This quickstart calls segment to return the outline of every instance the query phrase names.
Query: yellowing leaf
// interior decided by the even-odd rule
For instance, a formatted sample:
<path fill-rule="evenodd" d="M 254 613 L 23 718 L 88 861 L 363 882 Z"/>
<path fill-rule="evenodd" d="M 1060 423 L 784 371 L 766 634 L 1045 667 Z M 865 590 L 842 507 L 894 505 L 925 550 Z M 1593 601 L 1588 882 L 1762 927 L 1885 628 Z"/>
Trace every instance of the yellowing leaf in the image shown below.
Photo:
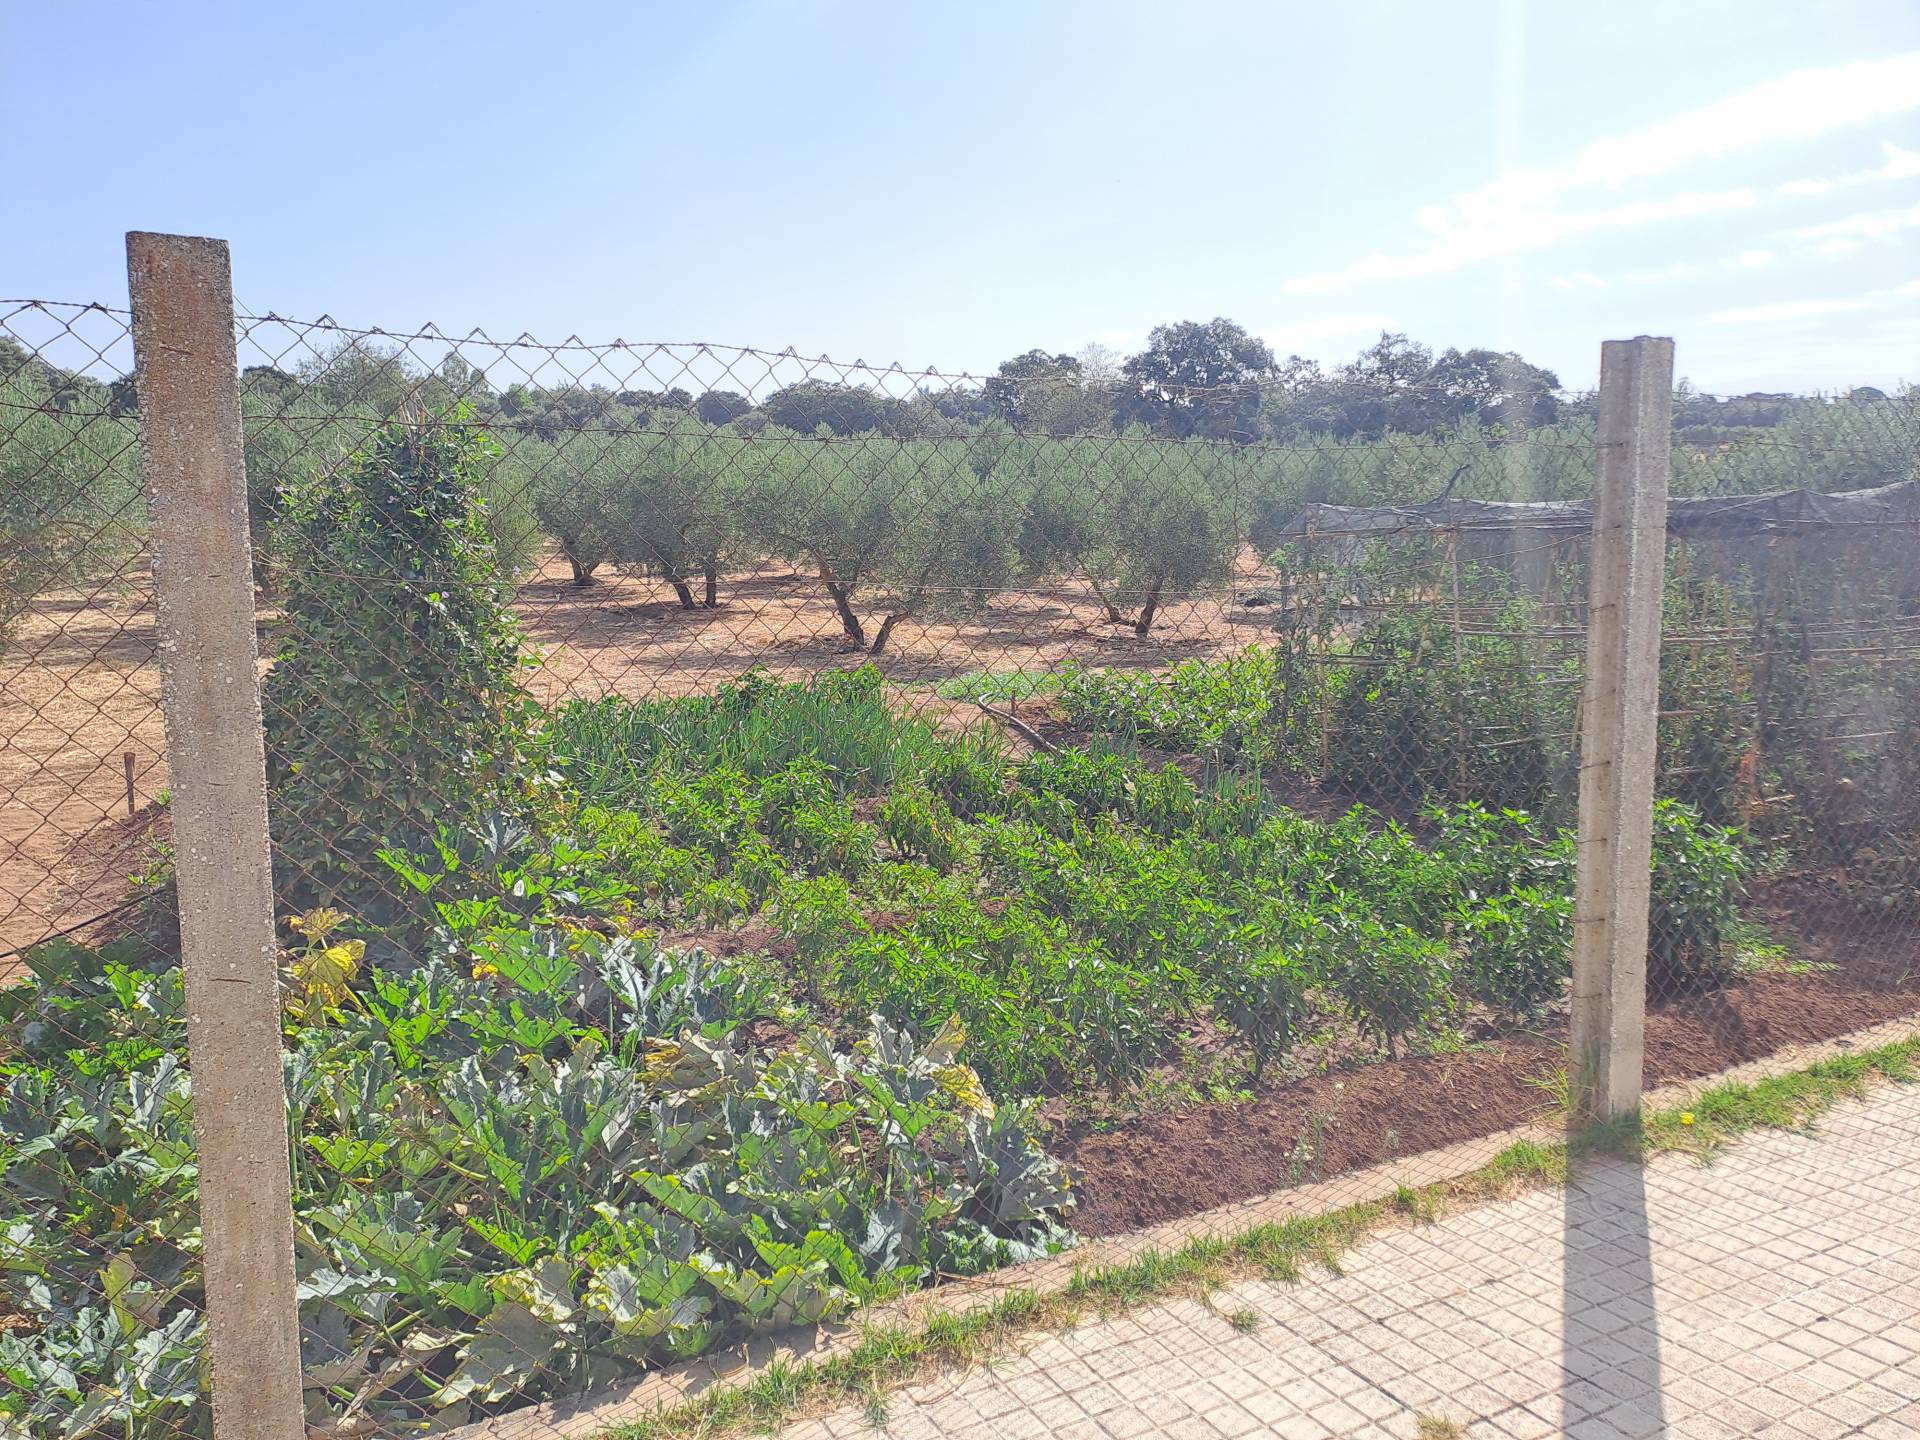
<path fill-rule="evenodd" d="M 299 916 L 290 917 L 288 921 L 289 927 L 315 942 L 324 942 L 326 936 L 346 921 L 346 915 L 334 907 L 319 907 Z"/>
<path fill-rule="evenodd" d="M 365 952 L 365 943 L 359 940 L 350 940 L 330 945 L 312 947 L 296 956 L 293 967 L 294 977 L 309 1000 L 327 1007 L 338 1005 L 349 994 L 351 982 L 357 974 Z"/>
<path fill-rule="evenodd" d="M 934 1079 L 962 1110 L 990 1119 L 995 1115 L 995 1108 L 978 1075 L 970 1066 L 953 1064 L 940 1067 L 934 1071 Z"/>
<path fill-rule="evenodd" d="M 935 1035 L 926 1043 L 923 1053 L 927 1060 L 936 1065 L 951 1065 L 966 1042 L 967 1037 L 964 1024 L 957 1015 L 949 1018 Z"/>

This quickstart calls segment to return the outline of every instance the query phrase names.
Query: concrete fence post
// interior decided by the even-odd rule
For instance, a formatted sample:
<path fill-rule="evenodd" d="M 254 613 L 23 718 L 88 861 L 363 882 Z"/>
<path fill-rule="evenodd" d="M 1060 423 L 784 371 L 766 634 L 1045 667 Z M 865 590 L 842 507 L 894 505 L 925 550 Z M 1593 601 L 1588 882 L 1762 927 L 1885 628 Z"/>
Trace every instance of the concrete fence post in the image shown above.
<path fill-rule="evenodd" d="M 224 241 L 133 232 L 127 246 L 144 470 L 148 492 L 184 974 L 204 1259 L 214 1440 L 304 1440 L 291 1189 L 250 543 L 228 249 Z"/>
<path fill-rule="evenodd" d="M 1641 337 L 1603 344 L 1597 423 L 1598 464 L 1591 545 L 1587 666 L 1583 695 L 1569 1076 L 1577 1114 L 1590 1118 L 1613 1118 L 1637 1112 L 1642 1090 L 1653 805 L 1672 410 L 1673 341 Z"/>

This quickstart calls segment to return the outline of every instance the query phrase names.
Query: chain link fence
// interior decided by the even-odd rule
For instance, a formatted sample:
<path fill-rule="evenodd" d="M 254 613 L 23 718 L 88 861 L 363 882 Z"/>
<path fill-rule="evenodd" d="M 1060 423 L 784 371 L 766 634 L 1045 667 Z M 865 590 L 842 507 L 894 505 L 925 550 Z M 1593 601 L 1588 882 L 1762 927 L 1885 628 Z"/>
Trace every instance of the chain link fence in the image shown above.
<path fill-rule="evenodd" d="M 1137 1261 L 1145 1243 L 1204 1234 L 1273 1275 L 1337 1251 L 1336 1231 L 1273 1231 L 1313 1206 L 1362 1205 L 1390 1172 L 1402 1198 L 1342 1222 L 1354 1235 L 1466 1196 L 1445 1187 L 1575 1100 L 1567 1059 L 1597 452 L 1593 400 L 1380 381 L 1304 396 L 1275 381 L 1204 387 L 1054 364 L 982 379 L 703 344 L 553 343 L 241 315 L 236 332 L 280 962 L 306 1428 L 313 1434 L 592 1433 L 653 1403 L 678 1362 L 1050 1255 Z M 7 955 L 0 1428 L 25 1437 L 209 1435 L 196 1163 L 140 441 L 128 313 L 103 306 L 0 302 L 0 947 Z M 1920 1010 L 1920 403 L 1861 392 L 1776 404 L 1683 394 L 1675 412 L 1659 684 L 1645 1059 L 1649 1084 L 1702 1076 Z M 572 1405 L 579 1393 L 627 1395 L 621 1414 Z"/>

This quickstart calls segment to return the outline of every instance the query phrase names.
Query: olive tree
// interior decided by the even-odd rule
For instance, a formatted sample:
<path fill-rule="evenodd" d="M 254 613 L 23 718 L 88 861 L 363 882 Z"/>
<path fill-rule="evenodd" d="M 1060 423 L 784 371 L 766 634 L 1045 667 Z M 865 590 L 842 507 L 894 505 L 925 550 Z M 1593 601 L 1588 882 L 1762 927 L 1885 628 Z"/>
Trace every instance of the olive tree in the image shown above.
<path fill-rule="evenodd" d="M 135 425 L 89 399 L 68 406 L 40 368 L 20 362 L 25 352 L 13 345 L 0 350 L 0 595 L 0 651 L 5 649 L 8 632 L 39 593 L 62 584 L 92 580 L 118 570 L 143 546 L 146 522 Z"/>
<path fill-rule="evenodd" d="M 1012 582 L 1017 572 L 1020 506 L 995 480 L 996 469 L 967 437 L 902 442 L 873 433 L 842 439 L 767 433 L 749 501 L 755 534 L 764 548 L 813 569 L 834 606 L 848 647 L 881 655 L 899 624 L 918 615 L 962 613 L 978 607 Z M 879 610 L 880 621 L 870 637 L 862 606 Z"/>
<path fill-rule="evenodd" d="M 1194 441 L 1178 444 L 1154 440 L 1137 427 L 1114 442 L 1100 445 L 1085 474 L 1082 569 L 1104 605 L 1111 623 L 1130 623 L 1138 635 L 1147 636 L 1165 603 L 1226 585 L 1243 528 L 1237 455 L 1226 446 Z"/>
<path fill-rule="evenodd" d="M 738 514 L 754 455 L 748 442 L 690 418 L 671 422 L 658 432 L 625 438 L 608 456 L 611 492 L 605 545 L 608 558 L 619 566 L 667 580 L 683 609 L 717 608 L 721 567 L 737 548 Z M 692 588 L 696 578 L 703 582 L 703 593 L 697 602 Z"/>

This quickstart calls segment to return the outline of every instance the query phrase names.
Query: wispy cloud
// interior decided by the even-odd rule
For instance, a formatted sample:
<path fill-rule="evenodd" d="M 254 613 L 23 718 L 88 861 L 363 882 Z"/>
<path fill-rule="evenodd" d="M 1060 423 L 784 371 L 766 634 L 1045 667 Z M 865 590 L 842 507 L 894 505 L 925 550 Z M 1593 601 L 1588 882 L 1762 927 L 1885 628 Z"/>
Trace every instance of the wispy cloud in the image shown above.
<path fill-rule="evenodd" d="M 1819 196 L 1863 184 L 1920 177 L 1920 151 L 1909 150 L 1889 141 L 1882 141 L 1883 162 L 1880 166 L 1835 177 L 1819 178 L 1802 178 L 1782 183 L 1776 190 L 1783 196 Z"/>
<path fill-rule="evenodd" d="M 1707 323 L 1717 325 L 1743 325 L 1828 317 L 1833 315 L 1874 312 L 1920 301 L 1920 279 L 1900 285 L 1855 296 L 1818 298 L 1725 309 L 1711 313 L 1706 317 Z"/>
<path fill-rule="evenodd" d="M 1289 280 L 1284 288 L 1290 293 L 1326 293 L 1360 281 L 1419 278 L 1451 273 L 1468 265 L 1548 247 L 1570 238 L 1599 231 L 1636 228 L 1661 221 L 1748 209 L 1759 202 L 1759 194 L 1750 187 L 1717 192 L 1686 192 L 1657 200 L 1628 202 L 1597 210 L 1574 212 L 1538 211 L 1510 213 L 1452 233 L 1425 250 L 1397 255 L 1378 253 L 1357 260 L 1338 272 Z"/>
<path fill-rule="evenodd" d="M 1296 277 L 1284 287 L 1291 293 L 1323 293 L 1366 281 L 1425 277 L 1454 272 L 1468 265 L 1549 247 L 1576 236 L 1748 208 L 1767 196 L 1819 191 L 1741 188 L 1712 192 L 1686 191 L 1657 199 L 1568 207 L 1565 200 L 1583 191 L 1612 190 L 1746 150 L 1813 138 L 1839 129 L 1920 108 L 1920 52 L 1797 71 L 1635 132 L 1594 141 L 1560 166 L 1513 169 L 1446 202 L 1422 207 L 1414 217 L 1432 243 L 1402 253 L 1376 252 L 1329 273 Z M 1888 144 L 1883 165 L 1874 171 L 1801 183 L 1837 188 L 1856 180 L 1901 178 L 1920 157 Z"/>
<path fill-rule="evenodd" d="M 1671 283 L 1682 283 L 1697 280 L 1707 273 L 1710 267 L 1698 261 L 1675 261 L 1663 266 L 1640 268 L 1626 272 L 1619 279 L 1620 284 L 1632 287 Z"/>
<path fill-rule="evenodd" d="M 1860 212 L 1822 223 L 1780 231 L 1769 237 L 1772 243 L 1715 259 L 1676 261 L 1663 266 L 1632 269 L 1610 277 L 1583 270 L 1552 277 L 1550 283 L 1560 290 L 1575 291 L 1615 287 L 1636 288 L 1697 281 L 1708 276 L 1746 274 L 1786 263 L 1844 258 L 1877 241 L 1892 239 L 1909 230 L 1920 229 L 1920 203 L 1909 207 Z"/>
<path fill-rule="evenodd" d="M 1822 253 L 1835 256 L 1850 254 L 1869 242 L 1891 238 L 1906 230 L 1920 228 L 1920 203 L 1909 207 L 1856 213 L 1819 224 L 1800 228 L 1790 232 L 1790 238 L 1799 245 L 1812 247 Z"/>

